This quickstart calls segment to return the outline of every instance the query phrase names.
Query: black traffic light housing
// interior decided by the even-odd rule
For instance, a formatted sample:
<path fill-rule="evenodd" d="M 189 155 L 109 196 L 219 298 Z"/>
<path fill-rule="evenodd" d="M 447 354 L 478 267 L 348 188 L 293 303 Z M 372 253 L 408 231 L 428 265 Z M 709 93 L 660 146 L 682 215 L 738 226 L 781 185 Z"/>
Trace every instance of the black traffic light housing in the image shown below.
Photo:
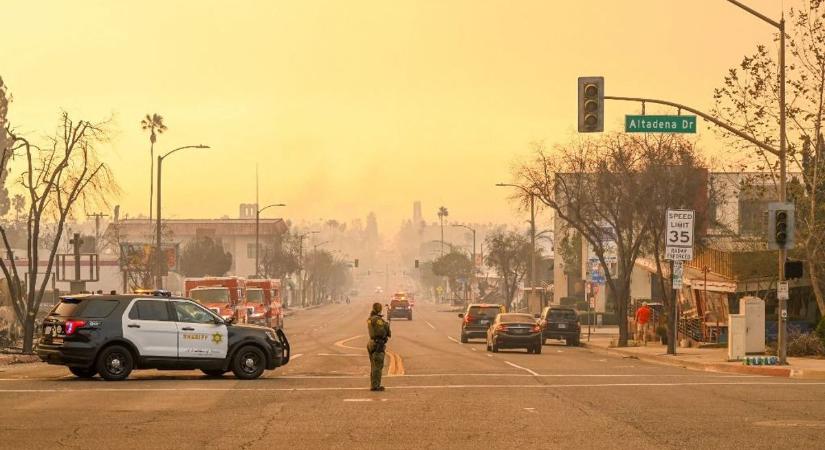
<path fill-rule="evenodd" d="M 788 237 L 788 212 L 784 210 L 778 210 L 774 212 L 775 216 L 775 221 L 774 238 L 776 243 L 780 248 L 784 248 L 787 243 Z"/>
<path fill-rule="evenodd" d="M 359 259 L 355 258 L 357 259 L 354 259 L 354 267 L 357 268 L 359 267 Z"/>
<path fill-rule="evenodd" d="M 578 131 L 583 133 L 600 132 L 604 130 L 604 77 L 578 77 Z"/>
<path fill-rule="evenodd" d="M 414 266 L 415 268 L 419 268 L 419 261 L 417 258 L 414 262 Z"/>
<path fill-rule="evenodd" d="M 768 227 L 767 240 L 768 248 L 773 250 L 782 249 L 790 249 L 794 247 L 795 220 L 794 219 L 794 205 L 790 203 L 775 202 L 768 205 Z"/>

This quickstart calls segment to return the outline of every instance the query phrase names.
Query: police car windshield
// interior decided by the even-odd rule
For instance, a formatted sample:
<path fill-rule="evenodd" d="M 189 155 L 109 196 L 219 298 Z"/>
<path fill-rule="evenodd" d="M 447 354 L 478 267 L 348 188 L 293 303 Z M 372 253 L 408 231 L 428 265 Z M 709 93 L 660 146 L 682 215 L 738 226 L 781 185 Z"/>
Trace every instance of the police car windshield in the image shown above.
<path fill-rule="evenodd" d="M 230 302 L 229 288 L 217 287 L 215 288 L 199 288 L 193 289 L 190 293 L 191 298 L 201 303 L 224 302 Z"/>
<path fill-rule="evenodd" d="M 263 304 L 264 298 L 263 289 L 257 288 L 253 288 L 251 289 L 247 289 L 247 301 L 251 303 Z"/>

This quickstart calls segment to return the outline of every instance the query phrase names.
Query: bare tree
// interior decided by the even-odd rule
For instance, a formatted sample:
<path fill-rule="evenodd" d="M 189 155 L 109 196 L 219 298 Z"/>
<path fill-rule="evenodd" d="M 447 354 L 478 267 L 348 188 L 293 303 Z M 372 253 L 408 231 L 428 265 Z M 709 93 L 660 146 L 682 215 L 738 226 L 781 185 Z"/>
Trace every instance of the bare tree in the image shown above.
<path fill-rule="evenodd" d="M 604 272 L 607 285 L 615 297 L 619 328 L 619 346 L 626 346 L 628 338 L 627 313 L 629 303 L 631 274 L 648 236 L 650 223 L 647 219 L 644 206 L 649 200 L 650 183 L 656 181 L 640 175 L 645 171 L 649 153 L 653 144 L 647 137 L 637 137 L 625 134 L 609 134 L 596 139 L 576 141 L 570 144 L 557 147 L 554 152 L 550 152 L 540 143 L 534 144 L 535 160 L 521 166 L 516 175 L 524 191 L 518 196 L 533 195 L 555 212 L 555 217 L 579 233 L 584 241 L 590 244 Z M 616 267 L 606 257 L 612 252 L 611 247 L 615 247 Z M 611 239 L 605 239 L 605 233 L 609 228 Z"/>
<path fill-rule="evenodd" d="M 795 167 L 801 174 L 801 183 L 789 183 L 789 199 L 795 202 L 797 210 L 797 241 L 804 254 L 807 270 L 821 315 L 825 312 L 825 143 L 823 139 L 823 119 L 825 115 L 825 3 L 821 0 L 806 0 L 800 8 L 789 10 L 790 26 L 787 32 L 787 45 L 790 53 L 787 63 L 787 119 L 789 167 Z M 744 57 L 738 67 L 731 68 L 714 95 L 716 115 L 743 130 L 759 141 L 778 147 L 779 97 L 778 63 L 766 45 L 759 45 L 753 54 Z M 747 144 L 721 130 L 730 145 L 748 150 L 747 154 L 756 156 L 745 161 L 757 169 L 773 172 L 775 181 L 779 163 L 777 158 Z"/>
<path fill-rule="evenodd" d="M 87 121 L 74 121 L 63 111 L 57 133 L 41 148 L 6 127 L 11 142 L 2 155 L 2 170 L 6 170 L 9 159 L 13 156 L 23 158 L 24 165 L 18 183 L 28 197 L 26 263 L 27 284 L 22 283 L 21 275 L 4 227 L 0 225 L 0 232 L 8 259 L 0 259 L 0 268 L 8 281 L 11 299 L 16 314 L 24 328 L 23 352 L 28 353 L 32 351 L 36 315 L 53 270 L 60 238 L 43 241 L 44 230 L 50 221 L 55 223 L 55 236 L 62 236 L 66 222 L 77 205 L 92 206 L 105 202 L 106 196 L 116 191 L 117 187 L 107 166 L 98 159 L 96 146 L 107 141 L 107 134 L 103 124 L 94 124 Z M 46 261 L 45 268 L 41 270 L 40 263 L 42 259 Z"/>
<path fill-rule="evenodd" d="M 649 238 L 644 248 L 645 254 L 651 255 L 656 267 L 657 277 L 667 311 L 669 336 L 674 336 L 673 331 L 677 325 L 675 315 L 671 314 L 675 299 L 667 276 L 671 273 L 672 269 L 665 270 L 664 254 L 665 250 L 666 216 L 668 209 L 691 209 L 695 211 L 695 221 L 698 225 L 695 231 L 694 242 L 700 242 L 706 230 L 708 206 L 710 200 L 708 170 L 692 142 L 675 135 L 660 135 L 647 138 L 648 145 L 644 147 L 646 162 L 640 176 L 646 179 L 642 184 L 649 187 L 647 194 L 648 201 L 642 204 L 641 217 L 646 217 Z M 673 339 L 668 339 L 668 353 L 675 354 L 675 343 Z"/>

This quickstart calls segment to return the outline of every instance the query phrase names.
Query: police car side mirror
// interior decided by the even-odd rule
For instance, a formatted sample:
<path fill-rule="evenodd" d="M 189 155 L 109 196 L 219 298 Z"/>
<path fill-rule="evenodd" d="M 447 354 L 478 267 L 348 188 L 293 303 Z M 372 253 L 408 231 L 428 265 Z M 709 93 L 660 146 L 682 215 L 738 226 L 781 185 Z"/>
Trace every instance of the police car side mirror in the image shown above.
<path fill-rule="evenodd" d="M 458 316 L 459 318 L 463 318 L 464 317 L 464 313 L 459 313 Z"/>

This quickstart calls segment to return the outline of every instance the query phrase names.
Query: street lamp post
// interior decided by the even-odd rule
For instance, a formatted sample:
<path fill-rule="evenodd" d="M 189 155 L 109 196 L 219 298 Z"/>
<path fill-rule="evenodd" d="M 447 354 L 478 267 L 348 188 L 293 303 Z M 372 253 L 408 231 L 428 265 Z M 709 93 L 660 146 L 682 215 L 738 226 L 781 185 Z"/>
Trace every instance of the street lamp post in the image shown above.
<path fill-rule="evenodd" d="M 531 239 L 531 264 L 530 277 L 528 281 L 530 286 L 531 294 L 535 294 L 536 266 L 536 238 L 535 215 L 535 195 L 524 187 L 513 184 L 497 183 L 496 186 L 501 187 L 512 187 L 519 188 L 529 196 L 530 210 L 530 219 L 531 231 L 530 235 Z"/>
<path fill-rule="evenodd" d="M 281 204 L 271 204 L 257 210 L 257 203 L 256 206 L 255 231 L 255 277 L 260 278 L 259 267 L 259 228 L 260 214 L 265 210 L 271 207 L 279 207 L 286 206 L 286 204 L 279 203 Z"/>
<path fill-rule="evenodd" d="M 178 151 L 191 148 L 206 149 L 211 147 L 204 145 L 192 145 L 188 146 L 179 147 L 170 151 L 163 155 L 158 155 L 157 160 L 157 174 L 156 228 L 156 235 L 155 258 L 156 267 L 155 288 L 162 289 L 162 269 L 163 259 L 161 251 L 161 191 L 162 163 L 165 158 Z"/>
<path fill-rule="evenodd" d="M 461 227 L 467 229 L 471 231 L 473 236 L 473 240 L 472 263 L 472 278 L 470 292 L 470 300 L 473 300 L 472 289 L 472 281 L 475 281 L 476 269 L 476 230 L 469 226 L 462 224 L 453 224 L 452 227 Z"/>

